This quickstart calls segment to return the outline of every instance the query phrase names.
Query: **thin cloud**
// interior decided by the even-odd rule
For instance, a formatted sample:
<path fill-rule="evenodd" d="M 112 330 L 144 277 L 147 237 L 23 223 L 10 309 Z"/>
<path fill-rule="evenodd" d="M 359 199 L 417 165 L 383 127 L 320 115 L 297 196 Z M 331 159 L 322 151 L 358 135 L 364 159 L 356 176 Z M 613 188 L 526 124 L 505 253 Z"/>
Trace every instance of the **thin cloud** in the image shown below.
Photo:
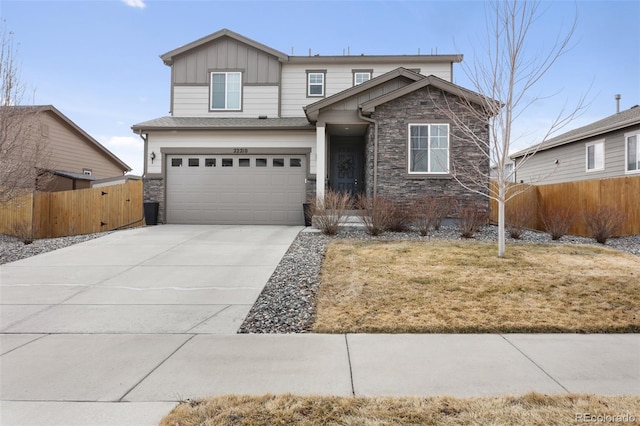
<path fill-rule="evenodd" d="M 144 0 L 122 0 L 123 3 L 130 7 L 144 9 L 146 6 Z"/>

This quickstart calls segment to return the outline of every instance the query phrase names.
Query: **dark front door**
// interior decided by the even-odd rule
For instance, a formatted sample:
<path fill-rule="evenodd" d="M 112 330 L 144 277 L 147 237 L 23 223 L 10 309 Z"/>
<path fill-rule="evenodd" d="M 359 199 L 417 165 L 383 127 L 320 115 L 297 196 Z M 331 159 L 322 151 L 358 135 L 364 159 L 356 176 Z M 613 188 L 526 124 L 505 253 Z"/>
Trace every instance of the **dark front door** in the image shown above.
<path fill-rule="evenodd" d="M 363 144 L 359 143 L 331 143 L 331 166 L 330 185 L 332 190 L 343 192 L 347 192 L 354 196 L 364 191 L 363 168 L 364 159 Z"/>

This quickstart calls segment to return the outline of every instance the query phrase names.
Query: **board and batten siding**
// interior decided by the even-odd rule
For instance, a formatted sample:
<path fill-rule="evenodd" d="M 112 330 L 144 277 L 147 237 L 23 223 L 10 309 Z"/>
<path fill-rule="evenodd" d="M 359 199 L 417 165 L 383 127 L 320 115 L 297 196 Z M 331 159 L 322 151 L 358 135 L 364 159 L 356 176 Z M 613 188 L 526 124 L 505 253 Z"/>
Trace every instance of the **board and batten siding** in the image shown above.
<path fill-rule="evenodd" d="M 624 133 L 631 130 L 625 130 L 586 139 L 536 153 L 517 169 L 516 176 L 516 181 L 532 184 L 549 184 L 585 180 L 627 176 L 625 164 L 625 146 Z M 604 170 L 586 171 L 586 145 L 599 141 L 604 141 Z M 517 162 L 522 160 L 517 158 Z"/>
<path fill-rule="evenodd" d="M 100 178 L 108 178 L 123 175 L 124 170 L 112 160 L 102 151 L 91 142 L 87 141 L 76 132 L 72 130 L 66 125 L 53 117 L 50 113 L 40 114 L 41 123 L 46 126 L 48 138 L 48 149 L 51 154 L 49 167 L 58 170 L 73 172 L 82 173 L 84 169 L 91 169 L 92 176 Z"/>
<path fill-rule="evenodd" d="M 227 37 L 223 37 L 212 42 L 193 49 L 173 58 L 172 73 L 173 84 L 209 84 L 209 72 L 216 70 L 239 70 L 243 71 L 243 84 L 278 84 L 280 80 L 280 63 L 277 57 L 243 43 L 237 40 Z"/>
<path fill-rule="evenodd" d="M 210 89 L 208 85 L 188 86 L 173 86 L 173 117 L 251 117 L 256 118 L 263 115 L 270 117 L 278 117 L 278 86 L 255 86 L 251 85 L 242 87 L 242 111 L 209 111 Z"/>
<path fill-rule="evenodd" d="M 281 117 L 299 117 L 304 116 L 303 107 L 329 96 L 336 94 L 353 86 L 353 69 L 373 69 L 372 78 L 376 77 L 403 66 L 409 69 L 420 69 L 420 73 L 426 76 L 434 75 L 447 81 L 451 81 L 451 62 L 414 64 L 407 65 L 401 63 L 385 64 L 377 64 L 373 63 L 341 64 L 284 64 L 282 69 L 281 112 Z M 320 70 L 326 70 L 325 79 L 325 97 L 307 97 L 307 70 Z"/>
<path fill-rule="evenodd" d="M 314 131 L 299 131 L 289 130 L 285 131 L 269 130 L 236 132 L 220 130 L 215 132 L 195 131 L 181 134 L 162 132 L 149 132 L 148 141 L 148 152 L 154 152 L 158 155 L 163 148 L 176 149 L 184 148 L 193 149 L 201 148 L 204 150 L 214 148 L 247 148 L 251 156 L 254 149 L 264 148 L 268 149 L 275 148 L 291 149 L 304 148 L 311 149 L 310 162 L 310 174 L 316 174 L 316 137 Z M 163 172 L 162 167 L 163 160 L 158 159 L 152 164 L 148 161 L 146 174 L 159 174 Z"/>

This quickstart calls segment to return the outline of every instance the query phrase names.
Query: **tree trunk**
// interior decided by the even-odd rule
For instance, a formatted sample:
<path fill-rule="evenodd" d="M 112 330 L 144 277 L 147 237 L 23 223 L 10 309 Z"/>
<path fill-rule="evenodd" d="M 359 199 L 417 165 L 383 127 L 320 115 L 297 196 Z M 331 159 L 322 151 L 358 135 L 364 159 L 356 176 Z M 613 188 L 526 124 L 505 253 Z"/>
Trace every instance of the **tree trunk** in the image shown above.
<path fill-rule="evenodd" d="M 505 241 L 505 198 L 506 194 L 505 187 L 505 183 L 499 180 L 498 184 L 499 188 L 498 203 L 498 257 L 503 258 L 506 256 Z"/>

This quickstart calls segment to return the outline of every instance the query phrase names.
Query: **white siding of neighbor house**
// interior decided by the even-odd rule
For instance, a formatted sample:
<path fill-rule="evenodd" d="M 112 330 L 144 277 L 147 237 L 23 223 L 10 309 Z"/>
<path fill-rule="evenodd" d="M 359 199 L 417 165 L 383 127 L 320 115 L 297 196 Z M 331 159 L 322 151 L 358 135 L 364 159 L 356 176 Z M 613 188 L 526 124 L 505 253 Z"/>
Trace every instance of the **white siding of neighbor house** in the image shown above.
<path fill-rule="evenodd" d="M 174 86 L 173 98 L 174 102 L 173 111 L 173 117 L 250 117 L 257 118 L 258 116 L 265 115 L 269 117 L 277 117 L 278 113 L 278 86 L 242 86 L 242 111 L 214 112 L 209 111 L 209 86 L 200 85 L 198 86 Z"/>
<path fill-rule="evenodd" d="M 336 94 L 353 86 L 353 69 L 373 69 L 372 78 L 376 77 L 403 66 L 409 69 L 420 69 L 420 73 L 426 76 L 434 75 L 447 81 L 451 81 L 451 62 L 442 63 L 406 64 L 400 62 L 391 64 L 360 63 L 356 64 L 323 64 L 319 63 L 309 64 L 282 64 L 281 117 L 304 117 L 303 107 L 329 96 Z M 326 70 L 325 79 L 325 97 L 307 97 L 307 70 Z"/>
<path fill-rule="evenodd" d="M 311 149 L 310 162 L 310 174 L 316 174 L 316 152 L 315 148 L 316 140 L 315 132 L 303 131 L 275 131 L 271 130 L 237 132 L 231 131 L 218 131 L 213 132 L 201 131 L 195 131 L 187 133 L 159 132 L 150 132 L 148 138 L 148 152 L 155 152 L 158 156 L 163 148 L 178 149 L 182 147 L 190 149 L 195 148 L 248 148 L 251 155 L 253 149 L 262 148 L 304 148 Z M 164 161 L 158 157 L 152 164 L 148 161 L 146 173 L 155 174 L 161 174 Z"/>
<path fill-rule="evenodd" d="M 536 153 L 527 160 L 522 166 L 518 166 L 516 174 L 516 181 L 533 184 L 546 184 L 626 176 L 625 157 L 625 146 L 624 133 L 631 131 L 627 129 L 602 136 L 598 136 L 571 143 Z M 604 170 L 586 172 L 586 144 L 604 140 Z M 521 159 L 517 159 L 516 164 L 520 163 Z"/>

